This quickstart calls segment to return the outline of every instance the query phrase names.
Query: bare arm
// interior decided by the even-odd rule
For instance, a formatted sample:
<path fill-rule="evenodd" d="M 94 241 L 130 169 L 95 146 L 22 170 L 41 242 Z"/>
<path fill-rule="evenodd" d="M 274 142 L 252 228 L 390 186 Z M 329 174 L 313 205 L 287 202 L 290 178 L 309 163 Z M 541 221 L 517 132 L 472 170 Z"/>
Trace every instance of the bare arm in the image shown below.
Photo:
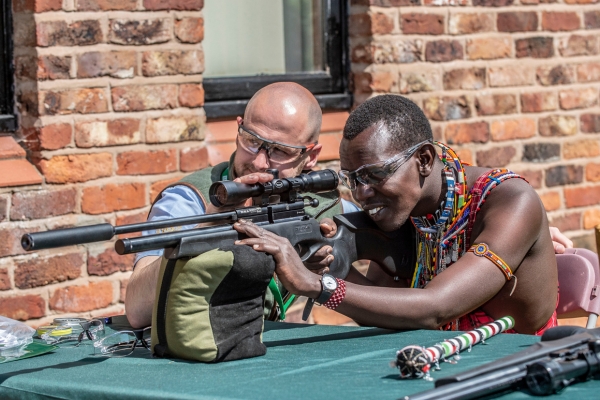
<path fill-rule="evenodd" d="M 155 297 L 159 271 L 162 258 L 154 256 L 147 256 L 138 261 L 128 283 L 125 304 L 127 317 L 132 327 L 137 328 L 145 327 L 151 325 L 152 321 L 152 314 Z"/>

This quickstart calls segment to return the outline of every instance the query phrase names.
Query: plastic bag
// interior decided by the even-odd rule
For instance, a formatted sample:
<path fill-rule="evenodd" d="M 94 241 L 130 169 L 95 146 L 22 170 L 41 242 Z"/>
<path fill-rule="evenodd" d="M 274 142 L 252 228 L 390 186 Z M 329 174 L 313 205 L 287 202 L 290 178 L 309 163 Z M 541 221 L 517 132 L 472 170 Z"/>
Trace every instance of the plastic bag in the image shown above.
<path fill-rule="evenodd" d="M 0 362 L 6 361 L 10 358 L 16 358 L 26 353 L 25 348 L 27 345 L 33 342 L 33 337 L 35 330 L 24 323 L 2 316 L 0 316 Z"/>

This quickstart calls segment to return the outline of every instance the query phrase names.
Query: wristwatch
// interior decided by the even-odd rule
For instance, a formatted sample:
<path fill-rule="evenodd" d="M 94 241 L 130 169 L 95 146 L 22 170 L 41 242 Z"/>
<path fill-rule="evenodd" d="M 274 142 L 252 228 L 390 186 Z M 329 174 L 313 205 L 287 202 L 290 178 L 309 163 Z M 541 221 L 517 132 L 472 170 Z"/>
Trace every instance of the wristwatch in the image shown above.
<path fill-rule="evenodd" d="M 308 298 L 303 311 L 302 320 L 306 321 L 308 318 L 315 302 L 321 305 L 327 302 L 331 297 L 338 287 L 338 283 L 335 277 L 331 275 L 327 274 L 323 274 L 321 278 L 321 282 L 322 290 L 320 294 L 316 299 Z"/>
<path fill-rule="evenodd" d="M 321 278 L 321 282 L 322 290 L 320 295 L 315 300 L 315 302 L 321 305 L 327 302 L 336 290 L 338 287 L 338 283 L 336 279 L 331 275 L 327 274 L 323 274 Z"/>

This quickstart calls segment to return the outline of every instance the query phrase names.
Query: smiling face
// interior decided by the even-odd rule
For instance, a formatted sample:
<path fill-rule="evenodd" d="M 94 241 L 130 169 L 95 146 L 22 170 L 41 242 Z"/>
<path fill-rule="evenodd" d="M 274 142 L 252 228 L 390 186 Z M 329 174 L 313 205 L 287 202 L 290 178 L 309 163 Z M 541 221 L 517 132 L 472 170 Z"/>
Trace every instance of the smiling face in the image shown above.
<path fill-rule="evenodd" d="M 423 175 L 420 170 L 419 154 L 414 154 L 391 175 L 380 184 L 372 186 L 367 186 L 360 184 L 351 193 L 381 230 L 390 231 L 400 228 L 411 215 L 419 215 L 420 209 L 419 204 L 423 194 Z M 351 140 L 343 139 L 340 146 L 341 170 L 353 171 L 364 165 L 385 161 L 398 153 L 389 142 L 389 137 L 384 127 L 376 123 Z"/>

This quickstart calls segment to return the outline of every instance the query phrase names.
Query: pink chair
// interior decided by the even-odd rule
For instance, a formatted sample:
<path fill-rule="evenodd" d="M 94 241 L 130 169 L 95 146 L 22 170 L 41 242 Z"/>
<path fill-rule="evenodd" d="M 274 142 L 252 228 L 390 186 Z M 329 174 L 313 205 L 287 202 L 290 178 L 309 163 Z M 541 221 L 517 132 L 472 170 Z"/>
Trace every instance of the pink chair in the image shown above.
<path fill-rule="evenodd" d="M 595 328 L 600 309 L 600 272 L 598 255 L 592 251 L 581 248 L 566 249 L 565 254 L 556 255 L 558 268 L 558 277 L 560 289 L 560 296 L 557 311 L 558 318 L 588 317 L 587 328 Z"/>

